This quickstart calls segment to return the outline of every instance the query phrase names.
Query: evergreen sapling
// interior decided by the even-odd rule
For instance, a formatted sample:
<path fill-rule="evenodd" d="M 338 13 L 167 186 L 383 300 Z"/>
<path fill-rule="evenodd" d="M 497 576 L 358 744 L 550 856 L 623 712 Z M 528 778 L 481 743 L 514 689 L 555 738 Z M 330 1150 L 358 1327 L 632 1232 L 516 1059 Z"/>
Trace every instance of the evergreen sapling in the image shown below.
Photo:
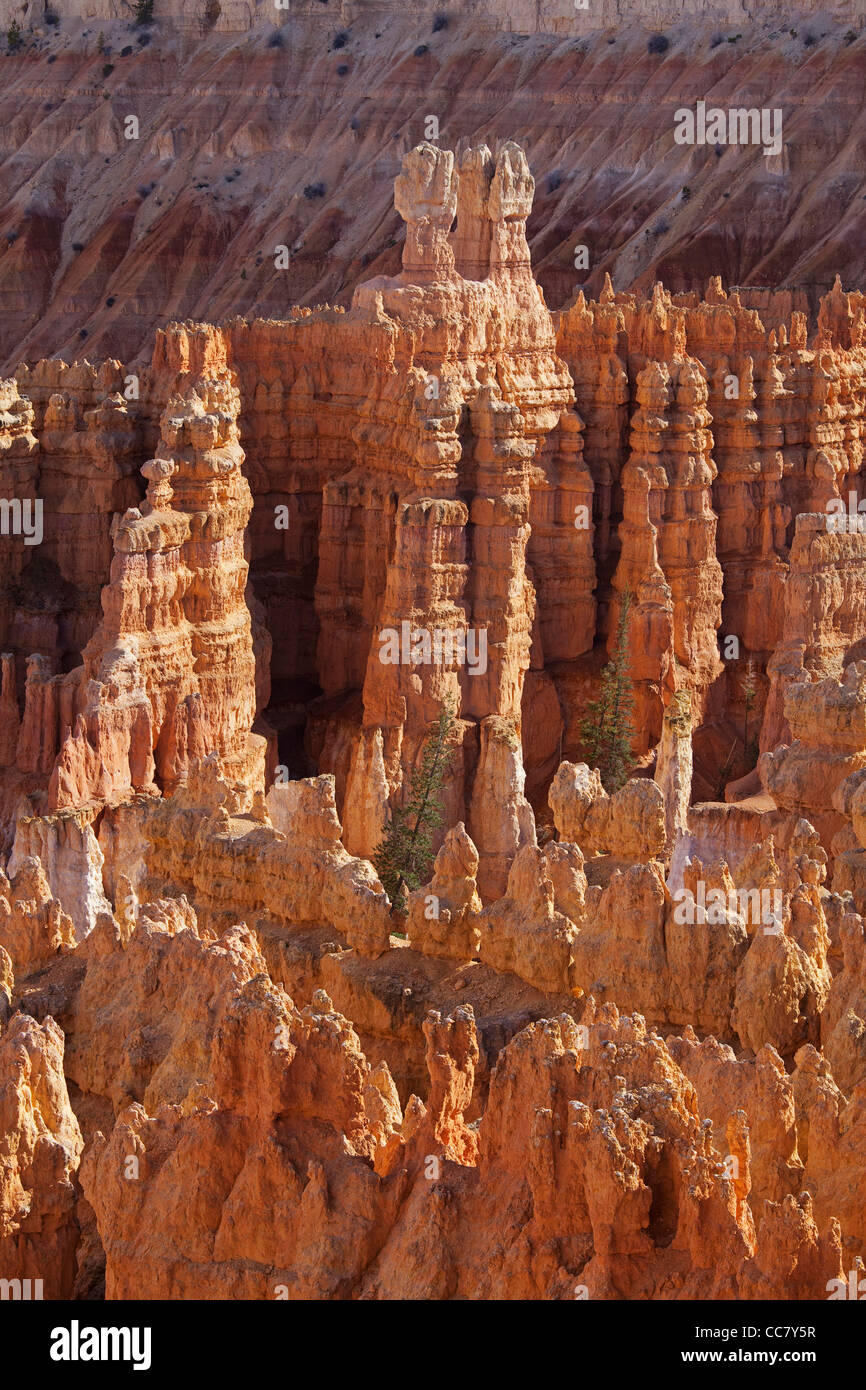
<path fill-rule="evenodd" d="M 413 772 L 408 799 L 404 805 L 393 810 L 383 837 L 371 858 L 390 901 L 392 913 L 405 913 L 405 896 L 428 880 L 433 855 L 432 833 L 444 823 L 440 793 L 453 756 L 449 743 L 455 720 L 453 706 L 446 705 L 441 709 L 435 732 L 427 741 L 421 761 Z"/>

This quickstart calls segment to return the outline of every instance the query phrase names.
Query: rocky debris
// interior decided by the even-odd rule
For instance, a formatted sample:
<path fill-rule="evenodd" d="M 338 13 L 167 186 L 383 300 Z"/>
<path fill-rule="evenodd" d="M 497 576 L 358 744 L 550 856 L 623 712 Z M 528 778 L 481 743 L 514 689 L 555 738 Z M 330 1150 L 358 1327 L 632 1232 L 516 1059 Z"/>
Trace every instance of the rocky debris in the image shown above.
<path fill-rule="evenodd" d="M 3 271 L 5 372 L 21 357 L 87 351 L 132 361 L 160 315 L 278 318 L 292 307 L 346 295 L 372 274 L 393 274 L 400 262 L 390 219 L 392 166 L 382 133 L 401 128 L 405 87 L 422 72 L 460 68 L 475 45 L 501 44 L 507 68 L 477 66 L 447 106 L 449 127 L 522 131 L 533 167 L 545 166 L 537 195 L 543 211 L 531 243 L 549 303 L 565 302 L 581 280 L 599 294 L 607 270 L 617 283 L 643 287 L 664 267 L 678 287 L 694 291 L 714 272 L 748 286 L 763 284 L 759 268 L 769 257 L 779 264 L 778 282 L 799 286 L 797 267 L 809 265 L 810 286 L 830 286 L 836 270 L 862 281 L 864 265 L 856 237 L 856 190 L 831 182 L 851 131 L 859 139 L 862 54 L 841 37 L 863 17 L 857 0 L 835 0 L 827 65 L 806 85 L 797 80 L 816 7 L 723 0 L 695 3 L 600 0 L 589 12 L 552 0 L 475 0 L 430 38 L 440 0 L 415 0 L 409 11 L 384 13 L 382 5 L 354 3 L 342 16 L 351 29 L 351 63 L 335 63 L 330 46 L 337 18 L 317 2 L 295 5 L 279 58 L 281 117 L 276 119 L 259 95 L 273 77 L 273 0 L 220 5 L 162 0 L 160 41 L 136 52 L 132 88 L 155 157 L 145 170 L 124 160 L 122 123 L 103 119 L 103 81 L 94 80 L 94 47 L 68 38 L 61 52 L 71 74 L 68 96 L 50 64 L 55 44 L 10 55 L 11 91 L 2 116 L 24 181 L 38 188 L 40 203 L 19 205 L 12 190 L 3 204 L 10 265 Z M 732 191 L 725 159 L 707 161 L 696 186 L 692 149 L 674 142 L 672 112 L 695 101 L 691 78 L 696 56 L 709 53 L 718 105 L 783 106 L 791 121 L 816 126 L 822 139 L 797 162 L 785 149 L 768 160 L 760 146 L 741 150 L 739 185 Z M 130 41 L 127 16 L 115 16 L 108 1 L 58 0 L 65 33 L 99 25 L 115 53 Z M 753 211 L 768 171 L 791 180 L 796 210 L 769 207 L 757 229 Z M 272 255 L 257 263 L 241 230 L 254 207 L 262 222 L 257 244 L 271 248 L 290 239 L 289 269 L 275 274 Z M 597 222 L 589 269 L 575 275 L 573 229 L 590 199 Z M 779 313 L 810 304 L 806 288 L 751 291 L 756 304 Z M 641 115 L 627 169 L 616 144 L 634 104 L 637 75 Z M 170 118 L 159 103 L 161 65 L 168 59 L 178 66 Z M 337 143 L 328 120 L 310 120 L 305 103 L 312 83 L 342 133 Z M 581 132 L 562 117 L 562 96 L 586 109 Z M 671 35 L 666 53 L 647 52 L 647 25 Z M 579 39 L 582 62 L 562 71 L 563 42 Z M 827 234 L 836 226 L 829 205 L 836 189 L 843 235 L 831 249 Z M 306 138 L 297 148 L 280 148 L 278 132 L 302 127 Z M 462 268 L 469 279 L 478 274 L 471 250 L 484 241 L 470 234 Z M 62 161 L 79 124 L 87 138 L 74 144 L 74 179 Z M 648 173 L 638 189 L 629 185 L 630 168 L 642 161 Z M 709 49 L 714 37 L 730 28 L 738 43 Z M 364 98 L 375 101 L 382 125 L 361 115 Z M 579 158 L 588 138 L 599 154 L 588 168 Z M 286 229 L 286 188 L 312 192 L 293 199 Z M 426 63 L 413 56 L 421 34 L 427 36 Z M 612 56 L 606 38 L 617 29 L 617 46 Z M 730 238 L 717 235 L 723 211 Z M 225 91 L 235 99 L 227 120 Z M 604 85 L 607 101 L 591 100 Z"/>

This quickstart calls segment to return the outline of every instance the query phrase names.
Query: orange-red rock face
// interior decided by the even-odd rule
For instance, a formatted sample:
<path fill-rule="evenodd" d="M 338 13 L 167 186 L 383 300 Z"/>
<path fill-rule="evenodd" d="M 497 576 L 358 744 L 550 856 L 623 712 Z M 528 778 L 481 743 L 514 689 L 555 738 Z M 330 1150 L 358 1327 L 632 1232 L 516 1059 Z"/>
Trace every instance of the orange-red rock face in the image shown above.
<path fill-rule="evenodd" d="M 122 368 L 42 362 L 10 386 L 6 428 L 9 490 L 38 489 L 45 508 L 45 541 L 31 552 L 21 539 L 2 538 L 11 563 L 0 614 L 10 657 L 3 679 L 6 826 L 17 795 L 45 790 L 57 807 L 177 779 L 186 758 L 214 750 L 239 760 L 257 713 L 277 732 L 267 757 L 302 773 L 333 771 L 348 849 L 369 854 L 442 698 L 460 696 L 448 819 L 465 821 L 480 851 L 481 896 L 503 893 L 512 853 L 533 837 L 524 799 L 539 807 L 563 749 L 580 754 L 577 723 L 615 629 L 621 593 L 633 591 L 631 673 L 636 687 L 636 752 L 648 752 L 662 735 L 664 711 L 675 693 L 688 696 L 695 727 L 695 790 L 716 796 L 786 734 L 784 689 L 804 672 L 838 676 L 857 636 L 858 537 L 794 517 L 857 505 L 862 454 L 863 303 L 837 286 L 823 301 L 814 330 L 781 299 L 758 312 L 711 280 L 706 297 L 603 293 L 550 316 L 534 281 L 525 234 L 534 183 L 516 146 L 451 153 L 426 143 L 408 157 L 396 197 L 406 223 L 405 270 L 360 285 L 350 310 L 296 311 L 289 320 L 178 327 L 158 336 L 151 366 L 124 378 Z M 193 471 L 201 452 L 202 489 L 170 506 L 177 535 L 145 522 L 111 532 L 111 514 L 151 507 L 136 472 L 176 466 L 171 421 L 179 397 L 208 417 L 233 417 L 219 437 L 175 440 Z M 242 586 L 244 514 L 205 481 L 209 452 L 238 448 L 255 502 L 245 534 L 251 581 Z M 201 545 L 176 517 L 226 505 L 225 535 Z M 131 663 L 121 654 L 138 630 L 142 623 L 167 634 Z M 489 718 L 509 721 L 523 749 L 522 767 L 512 763 Z M 223 590 L 201 601 L 186 575 L 221 569 Z M 104 619 L 94 611 L 96 574 L 108 582 L 109 546 L 118 551 Z M 817 579 L 821 552 L 846 588 L 837 601 Z M 245 697 L 248 622 L 256 665 L 256 708 Z M 226 642 L 232 668 L 218 678 L 204 675 Z M 486 814 L 491 796 L 509 806 L 504 826 Z M 208 680 L 215 680 L 213 711 L 196 703 Z M 97 685 L 113 690 L 107 715 Z M 819 539 L 804 551 L 809 525 Z"/>
<path fill-rule="evenodd" d="M 784 904 L 780 933 L 765 935 L 739 920 L 676 929 L 658 860 L 613 877 L 605 895 L 587 887 L 581 849 L 566 840 L 517 855 L 505 899 L 483 913 L 473 893 L 478 857 L 463 830 L 444 846 L 428 892 L 463 915 L 445 961 L 437 936 L 410 927 L 411 946 L 392 941 L 373 963 L 339 941 L 355 927 L 356 909 L 338 907 L 338 877 L 363 868 L 340 851 L 331 779 L 273 789 L 269 803 L 278 831 L 210 761 L 170 798 L 140 797 L 105 813 L 99 830 L 116 878 L 117 921 L 107 912 L 78 947 L 43 932 L 46 892 L 33 865 L 32 904 L 20 897 L 4 940 L 14 946 L 29 915 L 40 951 L 16 952 L 21 979 L 8 969 L 5 992 L 20 1009 L 0 1037 L 0 1054 L 50 1008 L 66 1034 L 65 1068 L 83 1119 L 84 1143 L 63 1090 L 40 1120 L 69 1156 L 59 1190 L 28 1166 L 38 1197 L 13 1269 L 23 1279 L 49 1260 L 65 1296 L 101 1249 L 108 1297 L 404 1297 L 679 1298 L 823 1297 L 865 1241 L 856 1144 L 861 1013 L 862 921 L 850 912 L 844 928 L 844 964 L 827 993 L 827 919 L 839 898 L 821 889 L 821 862 L 795 837 L 780 857 Z M 363 1019 L 371 1043 L 403 1053 L 399 1041 L 415 1029 L 430 1078 L 426 1102 L 397 1089 L 385 1061 L 371 1064 L 344 1009 Z M 689 1025 L 667 1038 L 592 996 L 600 987 L 623 998 L 643 989 L 643 1007 L 659 1020 L 692 1018 L 738 1045 L 699 1040 Z M 3 1117 L 6 1147 L 19 1154 L 31 1142 L 30 1072 L 11 1072 L 18 1108 Z M 652 883 L 667 945 L 655 964 L 636 955 L 648 932 L 617 938 L 623 924 L 645 918 Z M 556 810 L 606 827 L 625 814 L 648 849 L 659 842 L 624 805 L 577 811 L 563 786 Z M 521 1029 L 507 993 L 523 978 L 539 990 L 534 1008 L 566 1011 Z M 445 1000 L 457 975 L 466 1001 L 418 1020 L 413 997 L 425 972 L 427 1001 Z M 705 995 L 684 994 L 727 970 L 729 994 Z M 767 867 L 737 865 L 741 882 L 766 881 Z M 480 1126 L 466 1121 L 478 1105 L 481 1066 L 486 1074 Z M 260 877 L 269 854 L 280 867 L 268 889 Z M 831 1063 L 816 1053 L 826 1019 Z M 663 824 L 661 791 L 645 786 Z M 240 912 L 256 926 L 224 926 Z M 8 895 L 24 894 L 25 877 L 19 873 Z M 568 985 L 583 977 L 593 993 Z M 166 895 L 148 899 L 151 881 Z M 280 1219 L 261 1223 L 264 1206 Z"/>
<path fill-rule="evenodd" d="M 526 232 L 535 182 L 514 142 L 449 151 L 427 140 L 405 155 L 395 201 L 406 228 L 402 271 L 361 283 L 349 309 L 296 310 L 288 320 L 169 325 L 130 393 L 120 367 L 44 362 L 3 385 L 3 482 L 54 518 L 41 546 L 5 536 L 0 813 L 9 853 L 0 893 L 0 1277 L 27 1279 L 48 1262 L 58 1297 L 104 1290 L 108 1298 L 820 1298 L 866 1254 L 861 1085 L 866 1077 L 866 691 L 863 536 L 856 524 L 866 352 L 863 297 L 834 286 L 813 325 L 789 304 L 758 311 L 713 279 L 705 296 L 603 292 L 552 315 L 534 278 Z M 442 829 L 428 875 L 395 916 L 369 859 L 444 703 L 454 711 Z M 629 653 L 641 774 L 610 796 L 576 735 L 630 591 Z M 32 622 L 39 573 L 49 578 L 45 622 Z"/>
<path fill-rule="evenodd" d="M 75 1214 L 78 1187 L 76 1176 L 83 1146 L 82 1135 L 70 1103 L 63 1068 L 64 1036 L 51 1017 L 42 1024 L 20 1012 L 14 1014 L 0 1036 L 0 1073 L 4 1078 L 0 1096 L 0 1131 L 4 1161 L 0 1173 L 0 1262 L 6 1279 L 30 1280 L 30 1298 L 69 1298 L 75 1277 L 78 1231 Z"/>
<path fill-rule="evenodd" d="M 200 363 L 202 374 L 180 373 L 184 392 L 171 394 L 160 419 L 160 437 L 155 456 L 141 466 L 148 485 L 141 503 L 115 514 L 110 530 L 114 556 L 102 599 L 102 617 L 83 653 L 83 665 L 63 675 L 63 663 L 40 651 L 30 658 L 14 759 L 10 741 L 6 760 L 25 774 L 49 774 L 44 809 L 56 810 L 116 799 L 135 791 L 175 788 L 192 760 L 218 749 L 232 770 L 243 771 L 254 784 L 263 774 L 262 750 L 250 732 L 256 709 L 256 675 L 250 614 L 245 599 L 248 565 L 244 555 L 245 532 L 252 506 L 237 429 L 239 398 L 226 364 L 212 356 Z M 50 410 L 61 398 L 51 396 L 42 436 L 50 438 Z M 98 430 L 102 413 L 95 409 L 93 423 Z M 7 681 L 11 706 L 13 671 Z M 119 396 L 117 412 L 126 413 Z"/>
<path fill-rule="evenodd" d="M 0 1006 L 19 1009 L 0 1033 L 0 1074 L 16 1105 L 2 1116 L 5 1151 L 19 1155 L 33 1193 L 23 1227 L 13 1165 L 6 1227 L 29 1237 L 0 1247 L 11 1277 L 28 1278 L 50 1260 L 60 1297 L 104 1279 L 108 1298 L 823 1298 L 866 1247 L 860 1137 L 866 1001 L 862 878 L 851 893 L 826 889 L 827 857 L 814 830 L 797 813 L 740 810 L 758 819 L 749 851 L 705 869 L 697 858 L 685 869 L 685 893 L 667 889 L 664 792 L 642 778 L 608 798 L 585 769 L 562 765 L 552 800 L 561 839 L 516 854 L 504 897 L 483 910 L 475 889 L 479 856 L 463 826 L 447 836 L 430 882 L 412 900 L 405 941 L 387 934 L 387 903 L 368 865 L 343 850 L 330 776 L 272 788 L 267 806 L 211 756 L 170 796 L 141 795 L 104 810 L 98 829 L 114 905 L 77 946 L 34 858 L 13 875 L 0 925 Z M 38 1081 L 39 1123 L 68 1157 L 61 1177 L 42 1175 L 25 1157 L 33 1140 L 33 1047 L 41 1028 L 52 1045 L 52 1082 Z M 779 893 L 779 908 L 756 917 L 739 890 Z M 857 772 L 846 794 L 856 834 L 866 843 Z M 28 842 L 49 845 L 59 813 L 29 824 Z M 595 879 L 612 856 L 594 850 L 610 841 L 622 853 L 605 889 Z M 859 687 L 847 676 L 835 702 Z"/>

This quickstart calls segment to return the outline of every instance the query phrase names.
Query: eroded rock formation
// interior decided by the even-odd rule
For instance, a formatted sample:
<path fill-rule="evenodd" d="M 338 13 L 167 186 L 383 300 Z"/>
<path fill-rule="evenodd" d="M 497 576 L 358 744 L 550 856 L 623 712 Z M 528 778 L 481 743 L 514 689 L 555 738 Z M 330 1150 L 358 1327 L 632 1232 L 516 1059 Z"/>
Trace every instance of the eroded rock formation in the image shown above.
<path fill-rule="evenodd" d="M 21 535 L 2 538 L 12 560 L 3 592 L 0 757 L 0 1279 L 51 1278 L 51 1296 L 128 1298 L 819 1299 L 866 1254 L 866 1181 L 862 1159 L 866 1065 L 866 694 L 863 545 L 856 505 L 863 454 L 864 298 L 835 286 L 813 325 L 789 303 L 759 311 L 712 279 L 705 296 L 603 292 L 552 315 L 533 275 L 526 230 L 535 183 L 516 143 L 447 150 L 428 140 L 405 155 L 395 201 L 407 228 L 402 270 L 361 283 L 349 309 L 296 310 L 289 319 L 173 324 L 160 332 L 137 396 L 124 396 L 119 365 L 41 363 L 4 384 L 0 429 L 7 486 L 52 501 L 42 572 L 51 580 L 44 624 L 30 621 L 40 570 Z M 394 911 L 370 860 L 445 706 L 452 710 L 440 829 L 428 867 Z M 579 723 L 598 686 L 626 589 L 632 594 L 628 659 L 635 692 L 634 773 L 613 795 L 583 756 Z M 64 510 L 59 477 L 102 481 Z"/>

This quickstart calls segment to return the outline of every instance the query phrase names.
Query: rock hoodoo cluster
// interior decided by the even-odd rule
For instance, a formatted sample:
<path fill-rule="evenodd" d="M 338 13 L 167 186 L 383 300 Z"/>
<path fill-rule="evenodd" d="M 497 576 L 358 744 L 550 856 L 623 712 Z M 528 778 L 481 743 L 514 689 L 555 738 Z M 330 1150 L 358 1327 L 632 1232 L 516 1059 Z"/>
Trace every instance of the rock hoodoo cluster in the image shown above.
<path fill-rule="evenodd" d="M 0 705 L 0 1278 L 50 1278 L 51 1296 L 133 1298 L 820 1298 L 866 1254 L 866 618 L 866 541 L 858 523 L 866 383 L 866 299 L 836 284 L 814 322 L 778 303 L 762 312 L 712 279 L 704 296 L 604 292 L 552 314 L 534 277 L 525 233 L 535 185 L 522 148 L 509 141 L 448 151 L 426 141 L 405 155 L 395 200 L 407 228 L 401 273 L 361 284 L 350 309 L 297 310 L 289 319 L 166 326 L 131 395 L 122 363 L 39 361 L 2 385 L 0 492 L 43 502 L 42 544 L 2 536 Z M 454 711 L 441 827 L 428 875 L 396 917 L 370 859 L 445 705 Z M 614 643 L 626 593 L 636 775 L 610 795 L 581 742 L 581 721 Z"/>

